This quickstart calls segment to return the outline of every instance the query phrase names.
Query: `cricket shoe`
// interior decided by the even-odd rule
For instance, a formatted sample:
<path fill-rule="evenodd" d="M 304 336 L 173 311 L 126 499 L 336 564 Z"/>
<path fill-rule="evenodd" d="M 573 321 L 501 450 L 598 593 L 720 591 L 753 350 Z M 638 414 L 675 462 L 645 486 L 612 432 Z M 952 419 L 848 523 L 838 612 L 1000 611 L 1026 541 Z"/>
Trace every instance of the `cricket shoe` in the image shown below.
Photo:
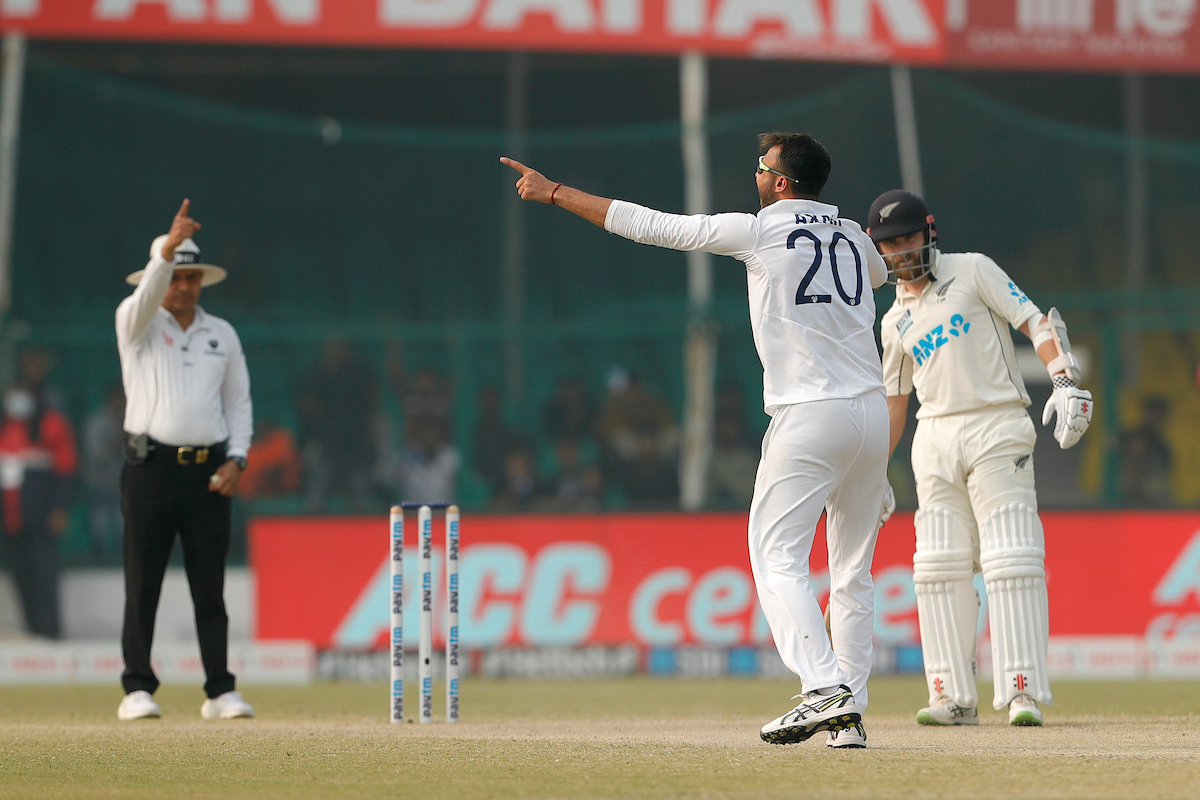
<path fill-rule="evenodd" d="M 254 708 L 245 701 L 240 693 L 236 691 L 229 691 L 217 697 L 205 700 L 201 708 L 201 718 L 208 720 L 242 718 L 254 718 Z"/>
<path fill-rule="evenodd" d="M 832 694 L 823 695 L 816 691 L 807 692 L 793 697 L 802 701 L 794 709 L 765 725 L 760 732 L 761 740 L 775 744 L 785 744 L 801 742 L 821 731 L 838 731 L 861 722 L 861 710 L 857 705 L 849 687 L 842 684 Z"/>
<path fill-rule="evenodd" d="M 864 726 L 859 722 L 841 730 L 829 732 L 827 746 L 831 748 L 861 749 L 866 747 L 866 735 Z"/>
<path fill-rule="evenodd" d="M 153 699 L 149 692 L 142 690 L 136 690 L 125 695 L 118 707 L 118 720 L 127 721 L 144 718 L 160 718 L 162 714 L 161 709 Z"/>
<path fill-rule="evenodd" d="M 1027 694 L 1017 694 L 1009 704 L 1009 724 L 1013 726 L 1043 726 L 1043 715 L 1036 701 Z"/>
<path fill-rule="evenodd" d="M 947 726 L 956 725 L 979 725 L 977 707 L 973 705 L 968 707 L 959 706 L 946 696 L 939 696 L 931 705 L 920 710 L 915 717 L 918 724 Z"/>

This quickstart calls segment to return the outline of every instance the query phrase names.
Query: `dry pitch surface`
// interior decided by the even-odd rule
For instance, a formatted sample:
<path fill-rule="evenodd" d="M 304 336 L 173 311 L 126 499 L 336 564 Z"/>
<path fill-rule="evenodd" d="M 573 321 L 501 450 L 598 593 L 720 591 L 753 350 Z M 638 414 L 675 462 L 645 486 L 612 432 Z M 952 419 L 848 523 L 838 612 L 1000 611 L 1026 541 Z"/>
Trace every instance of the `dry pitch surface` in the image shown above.
<path fill-rule="evenodd" d="M 872 679 L 867 750 L 830 751 L 822 734 L 800 745 L 772 746 L 758 740 L 758 727 L 790 707 L 791 682 L 744 680 L 692 681 L 634 678 L 602 681 L 464 681 L 462 723 L 389 726 L 385 685 L 325 684 L 302 688 L 244 687 L 260 714 L 257 719 L 204 723 L 197 714 L 202 697 L 199 687 L 167 686 L 157 693 L 165 718 L 119 724 L 114 715 L 121 694 L 116 687 L 0 687 L 0 798 L 427 798 L 811 798 L 1200 798 L 1200 682 L 1058 683 L 1045 728 L 1012 728 L 989 705 L 978 728 L 927 728 L 912 722 L 924 692 L 921 678 Z"/>

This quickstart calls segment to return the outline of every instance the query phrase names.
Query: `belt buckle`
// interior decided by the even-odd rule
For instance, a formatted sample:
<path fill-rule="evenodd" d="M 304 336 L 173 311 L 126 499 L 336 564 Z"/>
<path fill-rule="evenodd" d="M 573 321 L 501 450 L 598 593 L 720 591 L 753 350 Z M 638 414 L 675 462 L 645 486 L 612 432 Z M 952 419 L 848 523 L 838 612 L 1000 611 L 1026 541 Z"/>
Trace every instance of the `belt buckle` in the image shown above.
<path fill-rule="evenodd" d="M 180 446 L 177 450 L 177 462 L 182 465 L 202 464 L 206 462 L 209 454 L 209 447 L 204 447 L 198 448 L 191 446 Z M 189 461 L 186 457 L 188 453 L 193 453 L 193 460 Z"/>

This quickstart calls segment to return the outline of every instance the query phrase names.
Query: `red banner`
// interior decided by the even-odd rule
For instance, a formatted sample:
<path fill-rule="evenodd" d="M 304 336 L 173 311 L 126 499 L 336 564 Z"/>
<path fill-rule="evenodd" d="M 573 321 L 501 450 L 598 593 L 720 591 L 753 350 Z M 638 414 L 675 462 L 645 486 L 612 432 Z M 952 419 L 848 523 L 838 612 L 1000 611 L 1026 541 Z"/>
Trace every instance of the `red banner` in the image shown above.
<path fill-rule="evenodd" d="M 463 516 L 460 619 L 464 647 L 634 645 L 646 647 L 765 645 L 771 640 L 749 574 L 744 514 L 596 515 L 592 516 Z M 1140 512 L 1089 513 L 1045 512 L 1042 516 L 1046 534 L 1052 634 L 1057 637 L 1134 636 L 1159 642 L 1200 637 L 1200 513 Z M 322 648 L 366 649 L 386 646 L 390 592 L 387 519 L 374 519 L 261 518 L 251 523 L 251 560 L 256 578 L 259 639 L 307 639 Z M 915 536 L 911 514 L 896 514 L 881 533 L 873 570 L 876 582 L 876 640 L 900 646 L 919 642 L 911 567 Z M 822 599 L 828 591 L 823 531 L 812 557 L 812 582 Z M 412 525 L 409 529 L 405 584 L 409 589 L 419 585 Z M 439 554 L 435 554 L 434 609 L 445 606 Z M 406 600 L 406 628 L 415 636 L 417 620 L 414 602 Z M 443 540 L 439 522 L 435 521 L 435 551 Z"/>
<path fill-rule="evenodd" d="M 608 52 L 676 54 L 690 49 L 723 56 L 754 56 L 825 60 L 936 62 L 942 58 L 942 0 L 0 0 L 4 25 L 35 37 L 265 43 L 276 44 Z"/>
<path fill-rule="evenodd" d="M 945 26 L 947 43 L 946 62 L 949 66 L 1051 70 L 1055 69 L 1166 72 L 1196 72 L 1200 67 L 1200 28 L 1195 0 L 947 0 Z"/>
<path fill-rule="evenodd" d="M 718 56 L 757 56 L 819 61 L 902 62 L 951 67 L 1189 72 L 1200 70 L 1200 37 L 1195 0 L 0 0 L 0 23 L 38 38 L 191 41 L 241 43 L 666 54 L 695 50 Z"/>

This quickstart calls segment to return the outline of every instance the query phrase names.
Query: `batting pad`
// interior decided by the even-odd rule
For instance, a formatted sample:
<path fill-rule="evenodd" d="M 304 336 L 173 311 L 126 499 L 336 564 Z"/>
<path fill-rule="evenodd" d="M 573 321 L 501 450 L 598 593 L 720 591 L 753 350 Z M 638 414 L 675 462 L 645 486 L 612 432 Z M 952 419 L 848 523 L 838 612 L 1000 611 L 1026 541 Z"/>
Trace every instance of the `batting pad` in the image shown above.
<path fill-rule="evenodd" d="M 1053 703 L 1047 673 L 1048 621 L 1048 603 L 1045 579 L 1043 530 L 1037 512 L 1026 503 L 1012 502 L 997 507 L 985 519 L 980 529 L 981 566 L 989 601 L 995 694 L 993 707 L 998 710 L 1008 705 L 1017 694 L 1028 694 L 1040 703 Z"/>
<path fill-rule="evenodd" d="M 978 700 L 975 666 L 976 633 L 979 610 L 979 599 L 972 583 L 974 561 L 969 528 L 947 507 L 933 506 L 919 509 L 915 516 L 916 542 L 913 573 L 925 670 L 931 704 L 940 696 L 948 697 L 957 705 L 965 707 L 975 706 Z"/>

